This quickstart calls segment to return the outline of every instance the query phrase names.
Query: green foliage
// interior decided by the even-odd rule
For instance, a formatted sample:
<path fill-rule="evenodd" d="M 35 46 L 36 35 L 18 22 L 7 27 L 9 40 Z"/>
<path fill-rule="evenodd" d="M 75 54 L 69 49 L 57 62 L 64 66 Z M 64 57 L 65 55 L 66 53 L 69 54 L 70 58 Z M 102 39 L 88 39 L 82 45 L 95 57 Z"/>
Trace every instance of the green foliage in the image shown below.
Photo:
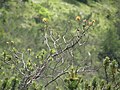
<path fill-rule="evenodd" d="M 108 90 L 118 90 L 116 89 L 120 86 L 116 84 L 119 84 L 119 80 L 120 78 L 117 80 L 116 78 L 120 76 L 117 76 L 117 75 L 119 72 L 117 71 L 118 69 L 116 60 L 113 60 L 111 63 L 109 60 L 110 65 L 106 64 L 105 63 L 107 59 L 108 62 L 109 58 L 107 57 L 106 57 L 103 62 L 103 66 L 104 65 L 102 68 L 105 68 L 106 65 L 107 69 L 106 71 L 108 75 L 108 78 L 106 78 L 110 80 L 108 80 L 108 84 L 106 79 L 104 80 L 95 76 L 96 77 L 92 77 L 94 78 L 90 80 L 89 81 L 85 79 L 81 79 L 85 77 L 83 75 L 82 77 L 77 74 L 77 72 L 75 75 L 75 70 L 76 72 L 75 68 L 71 68 L 69 75 L 69 77 L 68 77 L 64 80 L 67 84 L 68 90 L 76 90 L 77 87 L 78 89 L 79 90 L 101 90 L 103 89 Z M 112 75 L 115 75 L 115 76 L 111 78 L 111 73 L 108 72 L 113 72 Z M 114 68 L 111 69 L 111 64 L 112 64 Z M 115 87 L 116 86 L 118 87 Z"/>
<path fill-rule="evenodd" d="M 0 74 L 0 90 L 20 90 L 20 84 L 27 78 L 26 83 L 27 79 L 32 84 L 28 84 L 28 90 L 43 90 L 47 88 L 50 90 L 104 90 L 102 89 L 109 90 L 119 90 L 120 88 L 119 83 L 120 85 L 120 68 L 119 70 L 120 62 L 120 56 L 119 23 L 120 22 L 119 17 L 119 2 L 114 1 L 110 0 L 111 1 L 97 0 L 1 0 L 0 3 Z M 77 40 L 83 35 L 84 36 L 78 45 L 59 55 L 64 49 L 75 43 L 76 39 Z M 44 66 L 48 68 L 42 70 L 44 71 L 38 80 L 39 73 L 41 69 L 38 69 L 39 67 L 44 68 Z M 63 74 L 63 76 L 57 76 L 62 71 L 67 70 L 67 74 Z M 50 80 L 52 84 L 48 85 L 48 87 L 45 87 L 46 83 L 49 83 Z M 73 38 L 73 42 L 69 41 Z M 68 68 L 72 65 L 72 66 L 69 70 Z M 87 30 L 89 27 L 89 33 Z M 52 56 L 58 56 L 57 58 Z M 100 75 L 97 74 L 100 73 Z"/>
<path fill-rule="evenodd" d="M 78 71 L 73 68 L 75 67 L 71 67 L 71 70 L 70 70 L 68 78 L 67 78 L 64 80 L 67 84 L 68 89 L 71 90 L 77 89 L 80 82 L 80 78 L 81 79 L 78 75 L 77 72 Z"/>

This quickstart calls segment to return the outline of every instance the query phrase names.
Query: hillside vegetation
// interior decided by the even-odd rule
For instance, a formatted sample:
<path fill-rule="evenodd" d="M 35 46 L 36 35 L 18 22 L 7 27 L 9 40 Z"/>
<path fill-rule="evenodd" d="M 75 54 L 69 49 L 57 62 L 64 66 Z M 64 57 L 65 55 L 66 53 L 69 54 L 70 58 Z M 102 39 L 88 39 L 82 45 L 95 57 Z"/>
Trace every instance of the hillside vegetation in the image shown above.
<path fill-rule="evenodd" d="M 120 17 L 119 19 L 120 13 L 119 7 L 120 1 L 118 0 L 1 0 L 0 3 L 0 74 L 0 90 L 120 90 L 120 28 Z"/>

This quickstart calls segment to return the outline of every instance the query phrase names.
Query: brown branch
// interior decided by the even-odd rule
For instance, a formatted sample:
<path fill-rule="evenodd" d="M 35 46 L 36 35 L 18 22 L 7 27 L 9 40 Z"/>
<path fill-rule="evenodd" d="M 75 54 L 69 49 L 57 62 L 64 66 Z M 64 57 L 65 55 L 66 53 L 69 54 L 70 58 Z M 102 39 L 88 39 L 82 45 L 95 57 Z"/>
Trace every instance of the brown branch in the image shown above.
<path fill-rule="evenodd" d="M 55 78 L 48 82 L 44 87 L 46 87 L 57 79 L 63 75 L 69 72 L 63 72 L 59 74 L 55 77 Z"/>
<path fill-rule="evenodd" d="M 68 46 L 67 44 L 65 48 L 60 50 L 60 52 L 56 52 L 56 53 L 51 55 L 49 54 L 46 59 L 45 58 L 43 65 L 42 63 L 42 67 L 40 67 L 36 70 L 37 72 L 33 75 L 29 75 L 26 79 L 26 81 L 24 81 L 24 85 L 22 89 L 21 90 L 24 88 L 27 88 L 28 86 L 29 85 L 33 82 L 31 81 L 38 79 L 41 75 L 44 70 L 47 66 L 48 64 L 51 60 L 48 59 L 52 56 L 53 58 L 63 53 L 71 48 L 72 48 L 79 43 L 79 41 L 83 38 L 81 37 L 85 36 L 85 34 L 88 30 L 90 27 L 90 26 L 80 34 L 82 35 L 77 37 L 79 38 L 74 42 L 72 41 L 74 38 L 74 36 L 72 40 L 71 39 Z M 48 82 L 45 86 L 46 87 L 51 83 L 61 76 L 67 73 L 68 72 L 63 72 L 59 74 L 55 77 L 55 78 Z M 71 45 L 69 44 L 72 42 L 73 42 Z"/>
<path fill-rule="evenodd" d="M 86 30 L 87 32 L 90 27 L 89 25 L 88 29 L 83 31 L 81 36 L 77 36 L 79 37 L 77 41 L 71 45 L 70 46 L 66 46 L 64 49 L 59 52 L 56 53 L 50 56 L 54 57 L 57 56 L 71 48 L 73 48 L 76 44 L 80 43 L 79 42 L 85 34 Z"/>

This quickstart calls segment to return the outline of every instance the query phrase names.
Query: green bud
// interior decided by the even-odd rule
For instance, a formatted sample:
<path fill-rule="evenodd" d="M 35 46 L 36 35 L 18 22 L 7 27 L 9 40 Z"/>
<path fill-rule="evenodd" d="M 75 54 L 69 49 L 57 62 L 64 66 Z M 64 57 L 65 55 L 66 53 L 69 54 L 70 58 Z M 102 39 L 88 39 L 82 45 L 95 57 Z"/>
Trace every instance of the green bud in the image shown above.
<path fill-rule="evenodd" d="M 15 54 L 17 51 L 17 50 L 14 46 L 12 50 Z"/>
<path fill-rule="evenodd" d="M 61 90 L 57 85 L 56 90 Z"/>
<path fill-rule="evenodd" d="M 11 55 L 7 55 L 6 58 L 7 61 L 9 61 L 13 58 L 12 57 Z"/>
<path fill-rule="evenodd" d="M 117 64 L 116 60 L 114 60 L 109 64 L 111 65 L 109 65 L 112 72 L 112 73 L 116 73 L 118 66 L 118 62 Z"/>
<path fill-rule="evenodd" d="M 11 41 L 11 44 L 14 44 L 14 41 Z"/>
<path fill-rule="evenodd" d="M 29 55 L 31 51 L 32 51 L 29 47 L 27 50 L 29 53 Z"/>
<path fill-rule="evenodd" d="M 53 48 L 53 49 L 50 50 L 50 53 L 53 54 L 57 51 Z"/>
<path fill-rule="evenodd" d="M 6 52 L 4 51 L 3 50 L 2 55 L 5 59 L 6 55 Z"/>
<path fill-rule="evenodd" d="M 105 81 L 103 80 L 101 80 L 100 84 L 101 90 L 105 84 Z"/>
<path fill-rule="evenodd" d="M 92 81 L 92 85 L 95 89 L 97 86 L 96 77 L 94 77 Z"/>
<path fill-rule="evenodd" d="M 111 84 L 107 84 L 106 89 L 107 90 L 111 90 Z"/>
<path fill-rule="evenodd" d="M 107 66 L 109 66 L 110 60 L 109 56 L 108 58 L 107 56 L 103 61 L 103 65 L 106 67 Z"/>

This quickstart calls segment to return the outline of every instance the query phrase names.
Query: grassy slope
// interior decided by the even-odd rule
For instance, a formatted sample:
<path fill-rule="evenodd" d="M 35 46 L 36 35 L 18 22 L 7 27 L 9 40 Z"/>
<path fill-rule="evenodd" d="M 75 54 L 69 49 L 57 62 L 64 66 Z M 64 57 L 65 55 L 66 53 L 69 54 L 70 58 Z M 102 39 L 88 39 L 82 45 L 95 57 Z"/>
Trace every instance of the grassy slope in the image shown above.
<path fill-rule="evenodd" d="M 41 3 L 42 5 L 42 6 L 46 7 L 47 10 L 51 17 L 50 19 L 51 21 L 50 23 L 54 26 L 55 23 L 58 23 L 58 25 L 57 29 L 61 29 L 60 30 L 61 33 L 64 29 L 62 27 L 63 24 L 61 24 L 60 20 L 72 20 L 74 24 L 74 21 L 76 16 L 79 15 L 83 18 L 85 17 L 83 16 L 90 15 L 88 14 L 92 13 L 92 15 L 91 19 L 95 19 L 96 20 L 96 24 L 94 28 L 94 30 L 92 30 L 90 34 L 95 38 L 90 37 L 92 38 L 89 40 L 93 43 L 91 45 L 87 47 L 87 50 L 91 51 L 89 50 L 95 49 L 95 54 L 95 58 L 92 59 L 96 60 L 97 58 L 97 54 L 99 51 L 100 47 L 99 43 L 103 40 L 105 39 L 103 38 L 106 32 L 109 28 L 113 28 L 114 27 L 113 23 L 115 20 L 114 14 L 116 13 L 116 8 L 112 5 L 112 1 L 108 2 L 106 1 L 107 2 L 102 1 L 104 2 L 95 3 L 97 2 L 89 2 L 89 6 L 85 4 L 77 2 L 77 1 L 73 4 L 70 2 L 68 3 L 64 1 L 60 0 L 35 0 L 33 1 L 38 1 L 34 3 Z M 27 22 L 21 21 L 21 22 L 23 25 L 22 30 L 20 31 L 16 29 L 16 31 L 12 30 L 12 26 L 9 26 L 10 28 L 8 33 L 4 32 L 4 37 L 2 41 L 4 43 L 10 40 L 17 41 L 19 49 L 21 50 L 22 47 L 28 48 L 30 46 L 36 48 L 35 44 L 34 46 L 35 39 L 34 38 L 36 37 L 37 29 L 32 27 L 36 26 L 36 25 L 30 18 L 33 16 L 36 14 L 35 11 L 33 11 L 28 8 L 27 9 L 29 10 L 25 10 L 25 12 L 23 12 L 23 15 L 29 15 L 27 16 L 29 17 L 25 16 L 23 17 L 26 17 Z M 0 50 L 2 51 L 3 50 L 3 46 L 2 46 Z M 30 11 L 27 14 L 26 13 L 26 11 Z M 32 25 L 29 25 L 30 22 Z M 9 34 L 12 33 L 13 33 L 13 35 Z M 15 25 L 20 26 L 16 24 L 15 24 Z M 33 12 L 32 13 L 32 14 L 29 13 Z M 30 21 L 29 23 L 29 19 L 30 19 Z M 32 29 L 31 30 L 31 31 L 28 30 Z M 75 25 L 73 28 L 74 29 Z M 24 31 L 27 30 L 29 31 Z M 23 20 L 22 18 L 21 20 Z M 15 22 L 17 22 L 16 20 Z M 19 22 L 17 23 L 19 24 Z M 25 30 L 24 28 L 25 26 Z M 19 11 L 18 12 L 19 14 Z M 109 15 L 111 16 L 108 16 Z M 14 23 L 14 20 L 13 21 Z M 95 63 L 96 65 L 96 62 Z"/>

